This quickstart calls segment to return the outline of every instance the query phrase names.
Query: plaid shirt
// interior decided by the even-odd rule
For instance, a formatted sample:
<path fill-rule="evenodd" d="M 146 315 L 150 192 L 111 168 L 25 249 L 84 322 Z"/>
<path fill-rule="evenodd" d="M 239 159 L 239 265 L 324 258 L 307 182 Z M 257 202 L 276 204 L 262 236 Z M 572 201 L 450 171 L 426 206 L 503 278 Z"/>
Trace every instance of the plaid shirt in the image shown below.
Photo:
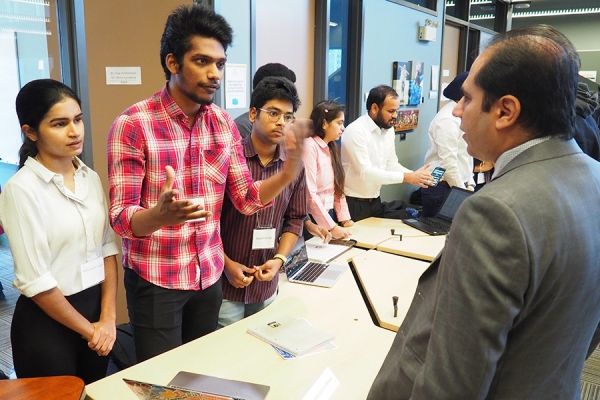
<path fill-rule="evenodd" d="M 203 105 L 197 114 L 193 126 L 189 128 L 187 117 L 169 94 L 166 84 L 163 90 L 125 110 L 115 121 L 111 127 L 108 140 L 108 161 L 110 192 L 110 220 L 115 232 L 122 237 L 123 266 L 132 269 L 142 278 L 156 285 L 170 289 L 187 290 L 205 289 L 218 281 L 222 273 L 224 264 L 223 247 L 220 236 L 220 221 L 223 199 L 226 191 L 236 208 L 248 216 L 263 207 L 258 194 L 259 182 L 253 182 L 247 166 L 237 129 L 228 114 L 215 105 Z M 178 199 L 204 198 L 205 208 L 214 214 L 205 221 L 191 222 L 162 228 L 145 237 L 134 237 L 131 228 L 131 219 L 135 212 L 155 206 L 166 178 L 165 165 L 174 167 L 176 176 L 173 188 L 179 190 Z"/>

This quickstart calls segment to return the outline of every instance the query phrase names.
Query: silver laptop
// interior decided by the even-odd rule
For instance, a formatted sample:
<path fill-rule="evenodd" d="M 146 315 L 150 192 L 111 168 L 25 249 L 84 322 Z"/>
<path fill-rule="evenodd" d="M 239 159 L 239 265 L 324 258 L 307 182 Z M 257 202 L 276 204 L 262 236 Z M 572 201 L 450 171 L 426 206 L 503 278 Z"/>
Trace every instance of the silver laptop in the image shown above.
<path fill-rule="evenodd" d="M 240 381 L 225 379 L 182 371 L 180 371 L 168 385 L 161 385 L 127 379 L 123 378 L 128 387 L 135 393 L 140 400 L 174 400 L 195 399 L 226 400 L 230 399 L 245 400 L 264 400 L 270 390 L 269 386 Z"/>
<path fill-rule="evenodd" d="M 332 287 L 348 268 L 348 265 L 325 263 L 309 261 L 307 253 L 306 245 L 302 236 L 300 236 L 294 248 L 290 254 L 287 262 L 284 267 L 287 277 L 290 282 L 326 287 Z"/>
<path fill-rule="evenodd" d="M 404 223 L 429 234 L 430 235 L 443 235 L 449 232 L 451 224 L 458 209 L 467 197 L 471 196 L 475 192 L 457 187 L 452 187 L 435 217 L 427 217 L 407 219 L 403 219 Z"/>

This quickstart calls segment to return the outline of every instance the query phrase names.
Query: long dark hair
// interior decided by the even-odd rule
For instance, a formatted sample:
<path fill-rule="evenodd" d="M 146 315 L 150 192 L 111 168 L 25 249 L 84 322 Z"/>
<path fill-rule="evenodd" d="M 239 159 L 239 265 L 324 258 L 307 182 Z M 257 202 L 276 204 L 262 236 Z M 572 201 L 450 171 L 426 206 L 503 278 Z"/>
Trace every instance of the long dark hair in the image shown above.
<path fill-rule="evenodd" d="M 49 111 L 55 104 L 60 102 L 67 98 L 73 98 L 81 107 L 81 102 L 79 98 L 72 89 L 60 82 L 50 79 L 39 79 L 27 83 L 19 92 L 15 100 L 16 111 L 19 121 L 21 127 L 27 125 L 37 133 L 41 122 Z M 37 143 L 22 133 L 23 139 L 23 143 L 19 151 L 19 169 L 22 168 L 28 157 L 35 157 L 38 153 Z"/>
<path fill-rule="evenodd" d="M 323 139 L 325 138 L 325 133 L 323 130 L 323 125 L 326 120 L 329 124 L 338 117 L 338 116 L 346 110 L 344 105 L 331 100 L 325 100 L 318 103 L 311 112 L 310 118 L 313 122 L 315 135 Z M 330 151 L 334 176 L 334 195 L 339 198 L 344 195 L 344 188 L 345 174 L 342 165 L 339 146 L 336 141 L 329 141 L 328 146 Z"/>

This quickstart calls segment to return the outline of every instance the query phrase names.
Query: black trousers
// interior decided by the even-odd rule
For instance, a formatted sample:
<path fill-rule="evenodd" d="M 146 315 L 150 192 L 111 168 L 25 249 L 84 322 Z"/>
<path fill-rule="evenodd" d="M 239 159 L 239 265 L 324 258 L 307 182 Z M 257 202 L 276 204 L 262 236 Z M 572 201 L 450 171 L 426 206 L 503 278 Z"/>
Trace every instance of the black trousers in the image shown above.
<path fill-rule="evenodd" d="M 70 375 L 80 377 L 87 384 L 91 383 L 106 376 L 108 357 L 100 356 L 88 347 L 87 342 L 81 335 L 52 319 L 32 300 L 22 294 L 17 301 L 11 325 L 11 339 L 14 367 L 18 378 Z M 101 292 L 100 285 L 96 285 L 79 293 L 66 297 L 70 304 L 87 319 L 92 322 L 98 321 L 100 316 Z"/>
<path fill-rule="evenodd" d="M 432 186 L 425 188 L 421 188 L 422 202 L 422 217 L 434 217 L 440 209 L 443 202 L 446 196 L 450 190 L 448 183 L 442 180 L 437 186 Z"/>
<path fill-rule="evenodd" d="M 141 278 L 131 268 L 124 268 L 124 281 L 128 311 L 136 348 L 137 362 L 141 362 L 212 332 L 216 330 L 219 310 L 222 302 L 222 288 L 220 280 L 205 290 L 178 290 L 163 288 L 153 284 Z"/>
<path fill-rule="evenodd" d="M 379 197 L 371 199 L 356 198 L 354 197 L 346 196 L 346 199 L 351 217 L 354 222 L 371 217 L 377 217 L 382 218 L 383 216 L 381 198 Z"/>

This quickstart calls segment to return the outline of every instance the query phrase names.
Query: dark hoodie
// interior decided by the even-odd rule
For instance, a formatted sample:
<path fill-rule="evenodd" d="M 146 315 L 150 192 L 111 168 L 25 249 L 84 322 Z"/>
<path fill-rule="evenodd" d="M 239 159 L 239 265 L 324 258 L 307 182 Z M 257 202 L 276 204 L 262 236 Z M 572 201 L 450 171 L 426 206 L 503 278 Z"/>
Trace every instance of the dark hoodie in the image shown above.
<path fill-rule="evenodd" d="M 596 160 L 600 161 L 600 131 L 592 115 L 598 106 L 598 102 L 594 98 L 588 87 L 585 83 L 578 83 L 577 97 L 575 105 L 577 115 L 574 134 L 574 138 L 584 152 Z"/>

